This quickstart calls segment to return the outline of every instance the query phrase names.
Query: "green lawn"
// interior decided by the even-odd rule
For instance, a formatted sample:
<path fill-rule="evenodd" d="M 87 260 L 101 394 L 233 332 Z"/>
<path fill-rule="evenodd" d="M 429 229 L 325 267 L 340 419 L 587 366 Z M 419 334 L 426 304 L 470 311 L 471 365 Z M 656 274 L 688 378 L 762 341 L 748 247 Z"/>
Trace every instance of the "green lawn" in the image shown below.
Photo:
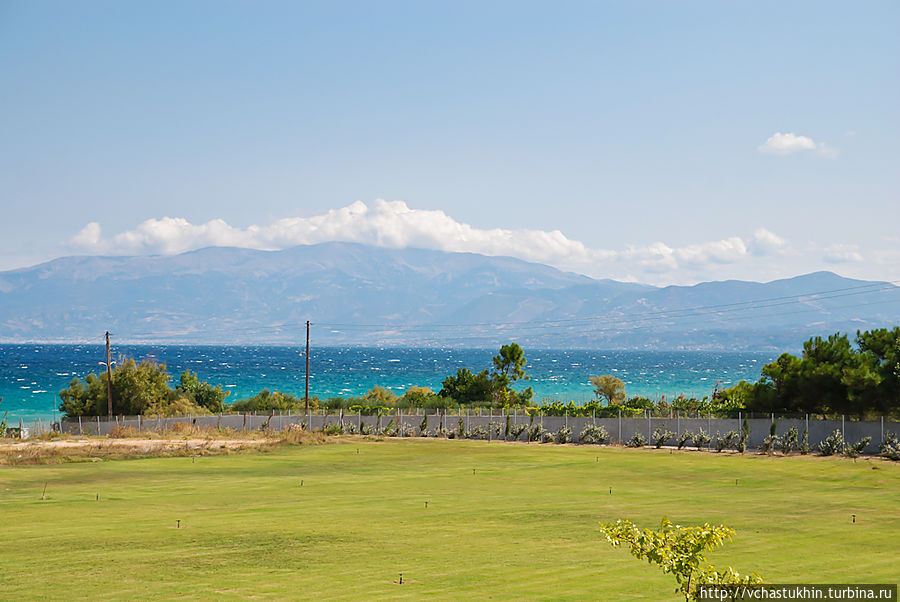
<path fill-rule="evenodd" d="M 326 598 L 663 599 L 676 600 L 674 579 L 606 543 L 597 522 L 629 517 L 642 526 L 656 527 L 664 514 L 680 524 L 723 523 L 737 530 L 736 540 L 708 556 L 711 562 L 758 573 L 771 582 L 897 582 L 900 543 L 900 465 L 873 461 L 810 457 L 780 458 L 653 450 L 408 439 L 278 448 L 273 452 L 197 458 L 164 458 L 46 466 L 0 467 L 0 598 Z M 47 482 L 47 500 L 39 499 Z M 394 583 L 403 572 L 404 585 Z"/>

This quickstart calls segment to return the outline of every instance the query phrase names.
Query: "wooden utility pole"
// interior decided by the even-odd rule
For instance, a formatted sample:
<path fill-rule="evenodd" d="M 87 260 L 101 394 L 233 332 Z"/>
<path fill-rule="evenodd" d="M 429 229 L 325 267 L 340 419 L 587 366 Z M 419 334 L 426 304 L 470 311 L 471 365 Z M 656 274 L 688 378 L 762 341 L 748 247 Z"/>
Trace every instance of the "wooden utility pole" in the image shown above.
<path fill-rule="evenodd" d="M 107 377 L 108 408 L 109 418 L 112 418 L 113 414 L 112 391 L 111 386 L 111 370 L 110 347 L 110 334 L 107 330 L 106 335 L 106 355 Z"/>
<path fill-rule="evenodd" d="M 307 319 L 306 324 L 306 346 L 305 363 L 306 367 L 305 374 L 305 410 L 309 412 L 309 362 L 310 344 L 309 340 L 310 330 L 310 323 Z"/>

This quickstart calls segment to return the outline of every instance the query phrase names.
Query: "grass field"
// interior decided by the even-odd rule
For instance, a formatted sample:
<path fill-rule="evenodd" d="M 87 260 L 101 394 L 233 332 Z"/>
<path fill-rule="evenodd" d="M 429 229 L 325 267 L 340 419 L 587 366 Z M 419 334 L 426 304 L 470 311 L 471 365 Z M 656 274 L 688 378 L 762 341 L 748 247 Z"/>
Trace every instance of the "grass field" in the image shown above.
<path fill-rule="evenodd" d="M 423 598 L 676 600 L 674 579 L 606 543 L 597 522 L 629 517 L 642 526 L 656 527 L 664 514 L 680 524 L 723 523 L 738 530 L 736 540 L 709 555 L 710 562 L 759 573 L 769 582 L 897 582 L 900 545 L 900 465 L 877 461 L 808 457 L 779 458 L 655 450 L 408 439 L 276 448 L 272 451 L 197 458 L 162 458 L 41 466 L 0 467 L 0 598 L 165 598 Z"/>

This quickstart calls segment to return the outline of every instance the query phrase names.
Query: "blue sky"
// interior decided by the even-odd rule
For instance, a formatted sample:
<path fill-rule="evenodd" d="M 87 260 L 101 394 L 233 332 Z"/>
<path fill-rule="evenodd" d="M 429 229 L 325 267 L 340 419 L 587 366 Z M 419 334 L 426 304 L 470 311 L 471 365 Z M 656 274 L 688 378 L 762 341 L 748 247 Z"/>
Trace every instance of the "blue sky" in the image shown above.
<path fill-rule="evenodd" d="M 770 279 L 823 269 L 863 278 L 900 280 L 900 118 L 900 5 L 896 2 L 491 2 L 263 2 L 0 2 L 0 192 L 0 270 L 70 254 L 175 252 L 215 243 L 271 248 L 333 239 L 514 255 L 598 276 L 665 284 L 727 278 Z"/>

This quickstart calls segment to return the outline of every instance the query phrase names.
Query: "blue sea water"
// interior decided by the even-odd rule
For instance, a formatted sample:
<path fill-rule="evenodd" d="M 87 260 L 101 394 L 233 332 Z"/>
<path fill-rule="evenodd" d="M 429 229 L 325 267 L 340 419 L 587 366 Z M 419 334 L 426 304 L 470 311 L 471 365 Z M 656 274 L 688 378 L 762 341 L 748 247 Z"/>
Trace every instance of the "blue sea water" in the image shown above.
<path fill-rule="evenodd" d="M 721 388 L 743 380 L 757 380 L 762 366 L 776 357 L 767 352 L 635 351 L 548 350 L 526 349 L 528 383 L 518 383 L 516 388 L 533 387 L 536 399 L 587 401 L 593 396 L 589 376 L 612 373 L 625 381 L 628 395 L 643 395 L 653 398 L 683 394 L 700 397 L 710 394 L 717 382 Z M 482 349 L 400 348 L 316 348 L 310 352 L 310 394 L 321 397 L 361 395 L 377 384 L 401 394 L 408 386 L 426 386 L 438 391 L 444 378 L 463 366 L 475 372 L 489 367 L 496 350 Z M 149 359 L 166 364 L 174 380 L 187 368 L 204 380 L 221 385 L 230 393 L 229 401 L 249 397 L 264 388 L 302 395 L 304 390 L 304 349 L 297 347 L 250 346 L 124 345 L 113 347 L 112 360 L 120 362 L 126 358 Z M 58 394 L 73 378 L 104 370 L 105 350 L 102 345 L 68 345 L 22 344 L 0 346 L 0 416 L 8 412 L 7 421 L 52 419 L 59 404 Z"/>

